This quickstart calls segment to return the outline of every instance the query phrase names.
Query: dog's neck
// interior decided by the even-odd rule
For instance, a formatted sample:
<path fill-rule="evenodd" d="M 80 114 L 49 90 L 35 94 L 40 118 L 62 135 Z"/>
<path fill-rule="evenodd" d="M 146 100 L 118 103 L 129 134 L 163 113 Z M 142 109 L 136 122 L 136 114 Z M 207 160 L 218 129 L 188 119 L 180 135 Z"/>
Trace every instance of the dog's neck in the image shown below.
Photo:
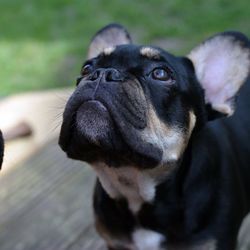
<path fill-rule="evenodd" d="M 165 180 L 173 170 L 174 166 L 160 166 L 150 169 L 139 169 L 135 167 L 131 166 L 127 166 L 116 168 L 110 167 L 103 163 L 97 163 L 93 167 L 102 186 L 107 193 L 111 198 L 116 199 L 124 198 L 127 200 L 129 208 L 133 213 L 137 213 L 140 209 L 143 203 L 147 202 L 150 203 L 154 201 L 155 196 L 156 186 Z"/>

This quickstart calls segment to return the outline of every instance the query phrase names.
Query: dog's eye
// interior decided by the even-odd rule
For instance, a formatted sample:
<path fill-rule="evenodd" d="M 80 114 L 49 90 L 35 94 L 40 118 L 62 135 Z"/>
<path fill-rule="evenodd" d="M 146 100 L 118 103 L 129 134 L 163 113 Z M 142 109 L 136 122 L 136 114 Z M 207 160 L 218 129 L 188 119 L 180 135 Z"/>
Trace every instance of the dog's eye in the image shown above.
<path fill-rule="evenodd" d="M 91 73 L 92 67 L 92 65 L 91 64 L 87 64 L 82 68 L 81 73 L 82 76 L 86 76 Z"/>
<path fill-rule="evenodd" d="M 163 68 L 157 68 L 153 70 L 151 74 L 153 79 L 163 81 L 168 81 L 173 80 L 171 72 Z"/>
<path fill-rule="evenodd" d="M 86 64 L 81 70 L 81 75 L 76 78 L 76 86 L 79 85 L 79 84 L 83 78 L 89 75 L 92 71 L 92 65 L 90 64 Z"/>

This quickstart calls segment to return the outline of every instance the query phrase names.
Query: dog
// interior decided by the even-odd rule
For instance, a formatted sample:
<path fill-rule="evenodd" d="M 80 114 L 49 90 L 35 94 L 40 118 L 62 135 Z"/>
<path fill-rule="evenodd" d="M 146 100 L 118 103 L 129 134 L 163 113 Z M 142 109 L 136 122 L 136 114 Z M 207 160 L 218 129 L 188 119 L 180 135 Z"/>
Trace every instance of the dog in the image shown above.
<path fill-rule="evenodd" d="M 4 143 L 2 133 L 0 129 L 0 170 L 2 165 L 3 159 L 4 147 Z"/>
<path fill-rule="evenodd" d="M 77 79 L 76 88 L 66 104 L 58 143 L 68 157 L 89 163 L 96 173 L 97 177 L 94 193 L 93 203 L 96 229 L 105 241 L 109 250 L 160 250 L 164 249 L 231 250 L 236 249 L 237 235 L 242 221 L 250 209 L 250 115 L 250 84 L 249 80 L 250 58 L 250 43 L 247 37 L 240 32 L 230 31 L 217 34 L 209 38 L 192 50 L 187 56 L 177 57 L 155 46 L 134 45 L 127 30 L 119 24 L 110 24 L 99 31 L 93 38 L 90 44 L 87 61 L 83 64 L 80 75 Z"/>

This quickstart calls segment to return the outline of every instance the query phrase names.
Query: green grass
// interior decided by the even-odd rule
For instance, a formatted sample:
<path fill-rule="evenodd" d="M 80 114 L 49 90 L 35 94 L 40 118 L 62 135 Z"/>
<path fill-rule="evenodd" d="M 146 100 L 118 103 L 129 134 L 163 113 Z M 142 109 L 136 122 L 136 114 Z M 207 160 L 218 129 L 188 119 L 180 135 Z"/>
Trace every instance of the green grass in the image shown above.
<path fill-rule="evenodd" d="M 217 32 L 228 30 L 238 30 L 250 35 L 250 23 L 249 0 L 187 0 L 149 0 L 145 1 L 123 0 L 94 0 L 90 1 L 84 0 L 1 0 L 0 11 L 0 23 L 1 27 L 0 36 L 0 96 L 25 91 L 74 85 L 74 78 L 78 73 L 81 64 L 84 60 L 89 41 L 95 32 L 103 26 L 111 22 L 117 22 L 126 26 L 131 32 L 137 42 L 150 44 L 159 41 L 164 44 L 166 38 L 166 44 L 169 38 L 177 39 L 181 45 L 173 47 L 172 52 L 179 54 L 186 53 L 196 44 L 205 38 Z"/>

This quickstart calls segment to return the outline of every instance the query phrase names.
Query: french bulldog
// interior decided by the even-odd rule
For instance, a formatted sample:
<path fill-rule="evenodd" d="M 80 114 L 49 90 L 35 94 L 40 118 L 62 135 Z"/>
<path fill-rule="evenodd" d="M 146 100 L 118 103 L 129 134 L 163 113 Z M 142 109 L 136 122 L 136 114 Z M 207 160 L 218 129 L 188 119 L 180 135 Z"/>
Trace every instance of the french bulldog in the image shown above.
<path fill-rule="evenodd" d="M 250 43 L 247 37 L 241 33 L 232 31 L 217 34 L 209 38 L 192 50 L 187 56 L 177 57 L 155 46 L 136 45 L 132 43 L 129 33 L 121 25 L 112 24 L 103 28 L 93 37 L 89 49 L 87 61 L 83 64 L 80 75 L 77 79 L 76 88 L 66 104 L 59 140 L 59 144 L 68 157 L 90 163 L 97 176 L 93 202 L 96 229 L 106 242 L 109 250 L 161 250 L 165 249 L 232 250 L 236 248 L 237 236 L 242 221 L 250 209 L 250 83 L 248 79 L 250 66 Z"/>

